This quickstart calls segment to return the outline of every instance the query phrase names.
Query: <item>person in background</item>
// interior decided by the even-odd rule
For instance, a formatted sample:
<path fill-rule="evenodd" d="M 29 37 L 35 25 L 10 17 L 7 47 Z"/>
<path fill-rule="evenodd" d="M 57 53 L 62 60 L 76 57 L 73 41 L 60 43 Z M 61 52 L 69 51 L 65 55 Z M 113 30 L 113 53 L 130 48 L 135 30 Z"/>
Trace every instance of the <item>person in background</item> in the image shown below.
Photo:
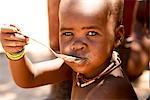
<path fill-rule="evenodd" d="M 126 15 L 133 15 L 132 20 L 130 20 L 130 30 L 126 30 L 126 32 L 129 32 L 128 37 L 127 35 L 126 40 L 123 48 L 124 48 L 123 52 L 119 54 L 123 55 L 122 59 L 124 59 L 124 67 L 123 67 L 125 71 L 133 85 L 137 95 L 139 99 L 144 100 L 148 100 L 150 99 L 149 86 L 149 78 L 147 81 L 146 77 L 142 77 L 145 76 L 149 76 L 150 64 L 150 35 L 149 18 L 150 20 L 149 9 L 150 4 L 149 0 L 136 0 L 134 3 L 133 9 L 133 13 Z"/>
<path fill-rule="evenodd" d="M 149 0 L 144 0 L 142 1 L 136 1 L 135 4 L 133 12 L 133 17 L 131 22 L 132 22 L 130 26 L 131 26 L 131 31 L 128 30 L 131 34 L 127 36 L 125 44 L 126 51 L 129 51 L 125 54 L 123 55 L 128 55 L 125 66 L 124 68 L 128 76 L 131 81 L 137 79 L 142 73 L 144 69 L 148 69 L 150 58 L 150 36 L 149 29 L 150 31 L 149 24 L 149 17 L 150 19 L 149 10 L 149 4 L 150 6 Z M 122 59 L 124 59 L 123 57 Z"/>

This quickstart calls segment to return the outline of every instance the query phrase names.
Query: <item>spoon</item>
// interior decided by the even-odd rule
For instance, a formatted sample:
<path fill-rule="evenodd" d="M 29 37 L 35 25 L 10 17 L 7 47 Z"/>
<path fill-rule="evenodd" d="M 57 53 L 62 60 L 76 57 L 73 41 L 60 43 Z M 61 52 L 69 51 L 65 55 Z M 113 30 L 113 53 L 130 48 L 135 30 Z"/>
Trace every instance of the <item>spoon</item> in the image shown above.
<path fill-rule="evenodd" d="M 21 33 L 21 32 L 16 32 L 16 34 L 15 35 L 16 37 L 19 37 L 19 35 L 22 35 L 22 36 L 27 37 L 30 39 L 36 42 L 36 43 L 41 44 L 43 46 L 49 49 L 56 57 L 64 59 L 64 60 L 69 62 L 79 63 L 82 62 L 83 59 L 78 57 L 74 57 L 74 56 L 68 56 L 68 55 L 60 54 L 55 52 L 52 48 L 49 47 L 43 43 L 35 39 Z M 18 34 L 20 34 L 18 35 Z"/>

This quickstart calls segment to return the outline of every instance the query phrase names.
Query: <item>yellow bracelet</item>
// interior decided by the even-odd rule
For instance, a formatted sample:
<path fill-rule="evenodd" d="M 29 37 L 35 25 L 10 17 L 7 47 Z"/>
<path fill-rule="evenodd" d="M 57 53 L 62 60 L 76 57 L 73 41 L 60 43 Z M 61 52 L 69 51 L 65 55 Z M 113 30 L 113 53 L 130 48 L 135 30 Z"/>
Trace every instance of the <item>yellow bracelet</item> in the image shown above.
<path fill-rule="evenodd" d="M 9 53 L 7 52 L 5 53 L 8 58 L 8 59 L 12 60 L 16 61 L 14 60 L 18 60 L 22 58 L 25 54 L 24 48 L 23 50 L 17 53 Z"/>

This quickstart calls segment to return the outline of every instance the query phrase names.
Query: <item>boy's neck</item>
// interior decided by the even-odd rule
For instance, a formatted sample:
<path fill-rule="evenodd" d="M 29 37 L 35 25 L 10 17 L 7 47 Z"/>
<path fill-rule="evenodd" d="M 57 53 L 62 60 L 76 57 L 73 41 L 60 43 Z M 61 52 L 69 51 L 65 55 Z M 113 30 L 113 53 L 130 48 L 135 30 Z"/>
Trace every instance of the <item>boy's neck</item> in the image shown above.
<path fill-rule="evenodd" d="M 103 70 L 109 66 L 111 57 L 107 59 L 106 62 L 105 62 L 100 66 L 96 69 L 94 69 L 96 70 L 90 73 L 84 74 L 87 79 L 89 79 L 95 77 L 100 74 Z"/>
<path fill-rule="evenodd" d="M 119 67 L 120 67 L 121 63 L 121 61 L 119 57 L 119 54 L 115 51 L 113 51 L 111 59 L 109 57 L 104 64 L 103 64 L 98 68 L 96 70 L 93 74 L 91 71 L 91 74 L 87 74 L 83 75 L 84 74 L 77 73 L 76 77 L 77 85 L 80 87 L 84 87 L 90 84 L 91 84 L 97 80 L 100 80 L 101 82 L 101 78 L 102 79 L 114 70 Z"/>

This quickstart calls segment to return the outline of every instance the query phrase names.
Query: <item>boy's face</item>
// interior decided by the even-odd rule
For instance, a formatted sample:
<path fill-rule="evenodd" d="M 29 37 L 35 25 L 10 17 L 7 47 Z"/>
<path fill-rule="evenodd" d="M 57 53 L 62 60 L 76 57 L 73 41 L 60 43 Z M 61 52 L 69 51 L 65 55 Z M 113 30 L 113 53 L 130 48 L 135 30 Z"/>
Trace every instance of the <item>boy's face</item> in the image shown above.
<path fill-rule="evenodd" d="M 107 16 L 105 12 L 106 12 L 105 6 L 101 7 L 103 9 L 99 9 L 99 7 L 94 7 L 90 7 L 90 12 L 87 12 L 88 9 L 82 7 L 82 8 L 78 5 L 77 9 L 72 8 L 68 8 L 64 6 L 60 7 L 60 32 L 59 36 L 60 40 L 60 49 L 61 53 L 74 56 L 83 58 L 85 59 L 83 62 L 79 64 L 75 63 L 65 62 L 75 71 L 89 76 L 97 73 L 95 72 L 103 69 L 106 65 L 110 59 L 109 59 L 111 55 L 114 44 L 114 35 L 112 22 L 107 20 Z"/>

